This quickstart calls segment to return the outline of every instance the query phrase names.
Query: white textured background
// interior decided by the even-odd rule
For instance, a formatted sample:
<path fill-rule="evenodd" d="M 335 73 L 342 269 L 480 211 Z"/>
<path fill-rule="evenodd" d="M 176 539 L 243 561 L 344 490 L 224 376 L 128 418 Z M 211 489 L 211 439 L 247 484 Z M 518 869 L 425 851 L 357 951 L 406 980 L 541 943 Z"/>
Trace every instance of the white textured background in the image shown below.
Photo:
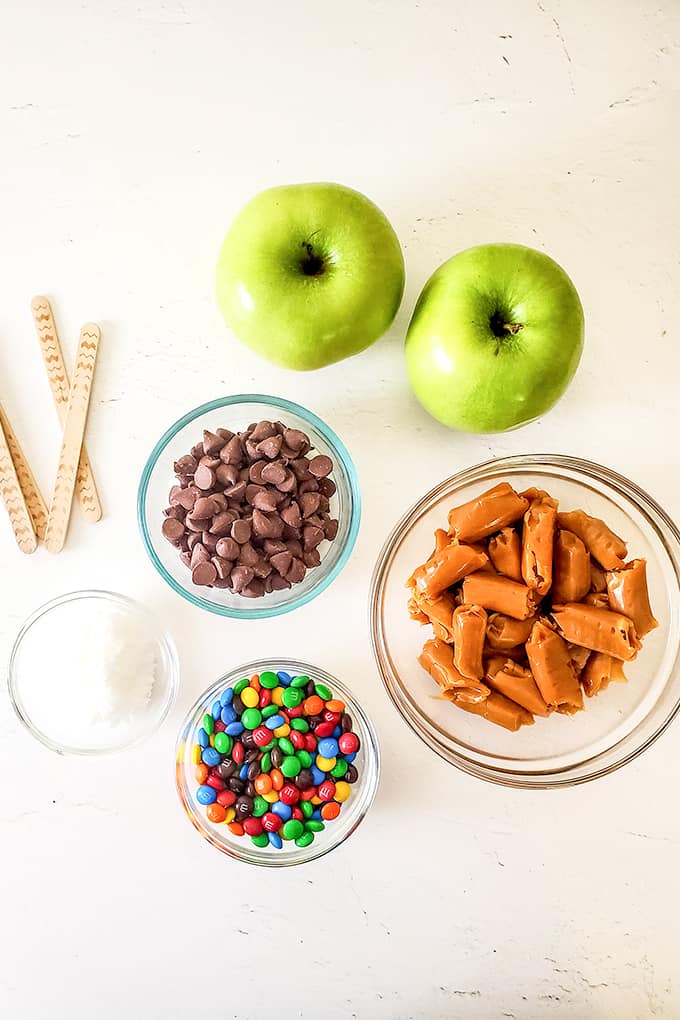
<path fill-rule="evenodd" d="M 107 519 L 92 529 L 75 517 L 67 552 L 54 560 L 42 551 L 29 560 L 16 551 L 6 517 L 0 513 L 0 659 L 5 663 L 19 622 L 45 599 L 80 586 L 109 586 L 146 600 L 166 617 L 180 648 L 183 672 L 179 701 L 165 729 L 142 750 L 108 761 L 63 761 L 30 741 L 0 697 L 0 1014 L 14 1020 L 183 1020 L 200 1015 L 242 1020 L 464 1018 L 635 1018 L 680 1016 L 677 727 L 634 765 L 595 785 L 557 794 L 510 792 L 465 777 L 432 755 L 400 721 L 383 692 L 368 648 L 365 597 L 373 561 L 386 533 L 406 506 L 445 475 L 495 454 L 543 451 L 582 454 L 628 474 L 680 517 L 677 444 L 680 296 L 679 234 L 680 5 L 674 0 L 435 2 L 231 3 L 224 0 L 2 1 L 0 43 L 0 395 L 47 493 L 51 488 L 59 437 L 30 319 L 29 300 L 36 291 L 51 295 L 69 363 L 81 321 L 93 317 L 104 329 L 88 439 Z M 185 410 L 216 395 L 257 388 L 301 401 L 326 418 L 351 448 L 362 480 L 366 511 L 355 555 L 334 586 L 304 611 L 260 626 L 220 622 L 179 601 L 155 576 L 136 535 L 135 492 L 140 466 L 160 433 Z M 273 875 L 229 862 L 202 842 L 183 818 L 173 787 L 173 742 L 181 716 L 198 692 L 224 669 L 252 656 L 280 652 L 305 656 L 348 680 L 380 727 L 385 773 L 374 809 L 357 834 L 334 855 L 307 867 Z M 333 179 L 363 190 L 383 207 L 404 243 L 408 277 L 404 303 L 390 335 L 355 360 L 306 377 L 260 362 L 226 334 L 213 304 L 212 280 L 217 249 L 232 215 L 259 188 L 306 179 Z M 546 419 L 507 436 L 479 438 L 448 433 L 425 416 L 408 393 L 400 351 L 418 289 L 440 261 L 465 246 L 499 239 L 543 247 L 570 271 L 587 309 L 587 342 L 581 369 L 565 400 Z"/>

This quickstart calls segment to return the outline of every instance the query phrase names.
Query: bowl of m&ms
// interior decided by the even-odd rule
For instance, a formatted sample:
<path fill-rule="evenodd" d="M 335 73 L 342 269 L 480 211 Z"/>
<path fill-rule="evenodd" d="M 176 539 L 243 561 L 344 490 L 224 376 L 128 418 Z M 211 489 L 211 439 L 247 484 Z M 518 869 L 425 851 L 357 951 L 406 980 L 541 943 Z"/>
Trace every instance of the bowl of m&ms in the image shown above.
<path fill-rule="evenodd" d="M 380 751 L 374 727 L 359 703 L 340 681 L 312 664 L 290 659 L 269 659 L 248 663 L 226 674 L 208 688 L 189 711 L 179 734 L 176 761 L 176 786 L 186 814 L 199 833 L 218 850 L 247 863 L 273 867 L 301 864 L 330 852 L 352 834 L 368 812 L 377 790 L 380 767 Z"/>

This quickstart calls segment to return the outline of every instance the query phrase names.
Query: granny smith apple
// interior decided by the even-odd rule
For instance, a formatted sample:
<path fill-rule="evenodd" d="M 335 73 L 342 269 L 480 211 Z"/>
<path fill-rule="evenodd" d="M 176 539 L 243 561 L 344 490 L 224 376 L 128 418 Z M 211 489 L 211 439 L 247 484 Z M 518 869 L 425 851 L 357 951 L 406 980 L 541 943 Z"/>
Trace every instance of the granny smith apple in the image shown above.
<path fill-rule="evenodd" d="M 364 350 L 384 333 L 397 314 L 404 291 L 404 259 L 397 235 L 382 212 L 368 198 L 349 188 L 333 184 L 301 184 L 269 189 L 255 196 L 237 216 L 224 240 L 217 268 L 217 299 L 226 323 L 248 347 L 286 368 L 316 369 Z"/>
<path fill-rule="evenodd" d="M 407 371 L 416 396 L 430 414 L 449 427 L 472 432 L 499 432 L 525 424 L 549 410 L 566 390 L 578 366 L 583 347 L 584 317 L 579 295 L 565 271 L 547 255 L 522 245 L 503 243 L 473 247 L 455 255 L 436 270 L 419 297 L 406 336 Z"/>
<path fill-rule="evenodd" d="M 272 188 L 255 196 L 236 217 L 224 241 L 219 258 L 217 273 L 217 297 L 225 321 L 245 344 L 273 362 L 297 370 L 316 369 L 360 352 L 380 337 L 393 323 L 404 289 L 404 262 L 398 238 L 384 214 L 363 194 L 335 183 L 307 183 Z"/>

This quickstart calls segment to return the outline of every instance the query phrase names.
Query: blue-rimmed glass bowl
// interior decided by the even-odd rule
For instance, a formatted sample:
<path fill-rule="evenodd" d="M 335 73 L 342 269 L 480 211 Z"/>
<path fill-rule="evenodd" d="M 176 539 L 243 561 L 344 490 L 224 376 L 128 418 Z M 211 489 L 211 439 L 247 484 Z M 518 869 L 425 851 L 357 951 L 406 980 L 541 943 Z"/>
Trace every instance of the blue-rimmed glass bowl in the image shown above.
<path fill-rule="evenodd" d="M 238 394 L 217 399 L 189 411 L 166 431 L 154 447 L 142 472 L 138 495 L 138 519 L 144 545 L 156 570 L 174 591 L 196 606 L 225 617 L 244 619 L 259 619 L 277 616 L 303 606 L 327 588 L 346 564 L 356 540 L 360 519 L 360 496 L 357 475 L 347 449 L 331 428 L 311 411 L 285 399 L 261 394 Z M 167 506 L 170 489 L 176 481 L 172 463 L 202 440 L 204 429 L 214 432 L 220 427 L 243 432 L 251 423 L 262 420 L 280 420 L 287 426 L 305 431 L 315 453 L 330 456 L 334 466 L 331 477 L 338 489 L 330 502 L 330 513 L 340 522 L 337 536 L 333 542 L 323 542 L 319 548 L 322 564 L 308 571 L 304 579 L 287 590 L 270 593 L 258 599 L 247 599 L 226 589 L 203 588 L 192 585 L 190 574 L 179 558 L 177 550 L 162 536 L 163 510 Z"/>

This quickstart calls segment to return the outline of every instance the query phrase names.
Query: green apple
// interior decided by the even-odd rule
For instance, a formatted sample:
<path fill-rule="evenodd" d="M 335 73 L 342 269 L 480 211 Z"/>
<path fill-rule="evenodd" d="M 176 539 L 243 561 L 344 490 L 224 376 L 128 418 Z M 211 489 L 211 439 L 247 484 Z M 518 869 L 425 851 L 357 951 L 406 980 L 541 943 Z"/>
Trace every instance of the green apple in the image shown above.
<path fill-rule="evenodd" d="M 404 287 L 404 262 L 398 238 L 384 214 L 365 196 L 347 187 L 331 183 L 308 183 L 271 188 L 255 196 L 238 214 L 223 243 L 217 269 L 217 297 L 224 319 L 237 336 L 248 346 L 273 362 L 297 370 L 316 369 L 360 352 L 380 337 L 389 328 L 399 307 Z"/>
<path fill-rule="evenodd" d="M 549 410 L 566 390 L 578 366 L 583 347 L 584 317 L 580 299 L 567 273 L 546 254 L 517 244 L 499 243 L 470 248 L 455 255 L 436 270 L 419 297 L 406 336 L 406 361 L 410 381 L 417 398 L 431 415 L 449 427 L 472 432 L 499 432 L 525 424 Z"/>

